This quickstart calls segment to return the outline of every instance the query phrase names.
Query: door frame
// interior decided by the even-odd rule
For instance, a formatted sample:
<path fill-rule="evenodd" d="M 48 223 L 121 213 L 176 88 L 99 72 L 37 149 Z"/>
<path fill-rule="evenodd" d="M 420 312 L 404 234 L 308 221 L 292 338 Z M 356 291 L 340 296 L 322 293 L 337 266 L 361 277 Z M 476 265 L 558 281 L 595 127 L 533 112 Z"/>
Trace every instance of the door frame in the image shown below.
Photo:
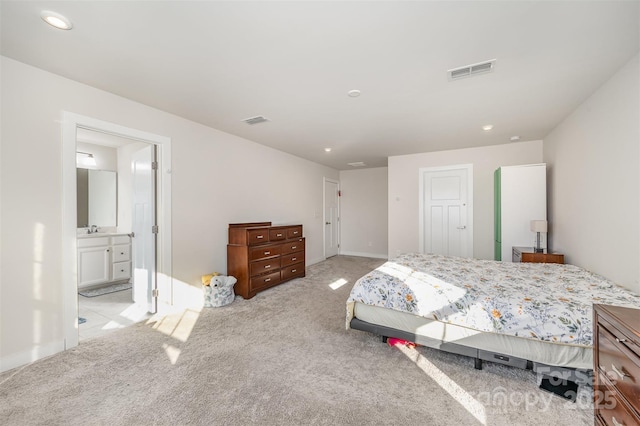
<path fill-rule="evenodd" d="M 419 252 L 424 253 L 425 244 L 424 237 L 424 216 L 425 212 L 424 185 L 424 177 L 427 173 L 448 171 L 464 169 L 467 171 L 467 228 L 469 232 L 467 244 L 470 250 L 470 256 L 472 259 L 474 253 L 473 244 L 473 164 L 462 164 L 458 165 L 419 168 L 419 224 L 418 228 L 419 236 Z"/>
<path fill-rule="evenodd" d="M 336 185 L 339 193 L 340 189 L 340 182 L 331 178 L 323 177 L 323 210 L 322 215 L 323 245 L 323 257 L 326 261 L 327 258 L 326 253 L 326 206 L 327 202 L 326 197 L 326 192 L 327 182 L 329 182 Z M 340 196 L 338 196 L 338 216 L 337 233 L 338 255 L 340 254 L 341 249 L 340 245 L 341 239 L 341 221 L 340 219 L 341 213 Z"/>
<path fill-rule="evenodd" d="M 167 300 L 171 303 L 172 276 L 171 245 L 171 138 L 150 133 L 66 111 L 62 111 L 62 118 L 62 214 L 62 271 L 63 293 L 63 310 L 62 314 L 64 345 L 64 350 L 77 346 L 79 340 L 78 325 L 77 246 L 77 227 L 76 160 L 76 132 L 79 127 L 156 145 L 158 149 L 158 169 L 161 171 L 156 191 L 157 199 L 157 223 L 159 228 L 156 257 L 157 261 L 157 283 L 159 291 L 166 294 Z"/>

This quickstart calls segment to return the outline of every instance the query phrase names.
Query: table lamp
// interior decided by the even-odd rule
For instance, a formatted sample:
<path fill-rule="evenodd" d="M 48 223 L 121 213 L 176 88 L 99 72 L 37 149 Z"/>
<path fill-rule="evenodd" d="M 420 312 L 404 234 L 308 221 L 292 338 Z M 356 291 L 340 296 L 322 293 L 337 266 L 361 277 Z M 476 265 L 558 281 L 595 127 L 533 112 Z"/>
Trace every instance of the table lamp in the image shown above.
<path fill-rule="evenodd" d="M 536 241 L 535 253 L 541 253 L 544 251 L 541 247 L 541 239 L 540 232 L 547 232 L 547 220 L 531 220 L 530 224 L 530 228 L 532 232 L 537 232 Z"/>

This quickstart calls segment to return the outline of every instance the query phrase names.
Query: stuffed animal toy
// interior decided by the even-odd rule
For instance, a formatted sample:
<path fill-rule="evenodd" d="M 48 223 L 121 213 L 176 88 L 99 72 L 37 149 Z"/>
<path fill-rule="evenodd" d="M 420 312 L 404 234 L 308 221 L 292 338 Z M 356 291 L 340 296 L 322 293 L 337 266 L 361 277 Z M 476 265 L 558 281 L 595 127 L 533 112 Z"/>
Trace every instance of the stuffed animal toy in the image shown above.
<path fill-rule="evenodd" d="M 218 273 L 211 274 L 202 276 L 203 289 L 204 293 L 204 307 L 219 307 L 227 305 L 234 301 L 235 296 L 233 287 L 237 280 L 234 276 L 225 276 Z"/>

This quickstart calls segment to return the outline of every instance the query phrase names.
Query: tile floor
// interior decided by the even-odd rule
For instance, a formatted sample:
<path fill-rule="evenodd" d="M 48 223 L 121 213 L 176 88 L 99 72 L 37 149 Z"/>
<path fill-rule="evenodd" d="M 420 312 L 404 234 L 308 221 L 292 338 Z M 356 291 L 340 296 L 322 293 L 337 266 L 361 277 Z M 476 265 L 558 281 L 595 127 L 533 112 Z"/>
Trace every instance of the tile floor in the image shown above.
<path fill-rule="evenodd" d="M 150 318 L 152 315 L 137 307 L 132 303 L 132 289 L 126 290 L 90 298 L 78 295 L 79 301 L 79 317 L 87 319 L 85 323 L 79 325 L 79 337 L 80 341 L 91 338 L 101 336 L 108 333 L 131 325 L 143 320 Z"/>

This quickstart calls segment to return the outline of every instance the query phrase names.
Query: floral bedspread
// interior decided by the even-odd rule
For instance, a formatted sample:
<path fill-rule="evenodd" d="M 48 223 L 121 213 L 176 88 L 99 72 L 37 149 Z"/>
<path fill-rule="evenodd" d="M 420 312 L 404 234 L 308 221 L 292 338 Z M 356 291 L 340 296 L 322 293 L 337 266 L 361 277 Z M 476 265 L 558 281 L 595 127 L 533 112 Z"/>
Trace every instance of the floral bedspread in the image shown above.
<path fill-rule="evenodd" d="M 404 254 L 388 262 L 359 279 L 354 286 L 347 302 L 347 328 L 353 316 L 354 302 L 388 308 L 482 331 L 567 344 L 591 346 L 593 338 L 592 303 L 599 303 L 640 308 L 640 297 L 602 277 L 573 265 L 529 263 L 512 263 L 452 257 L 428 254 Z"/>

